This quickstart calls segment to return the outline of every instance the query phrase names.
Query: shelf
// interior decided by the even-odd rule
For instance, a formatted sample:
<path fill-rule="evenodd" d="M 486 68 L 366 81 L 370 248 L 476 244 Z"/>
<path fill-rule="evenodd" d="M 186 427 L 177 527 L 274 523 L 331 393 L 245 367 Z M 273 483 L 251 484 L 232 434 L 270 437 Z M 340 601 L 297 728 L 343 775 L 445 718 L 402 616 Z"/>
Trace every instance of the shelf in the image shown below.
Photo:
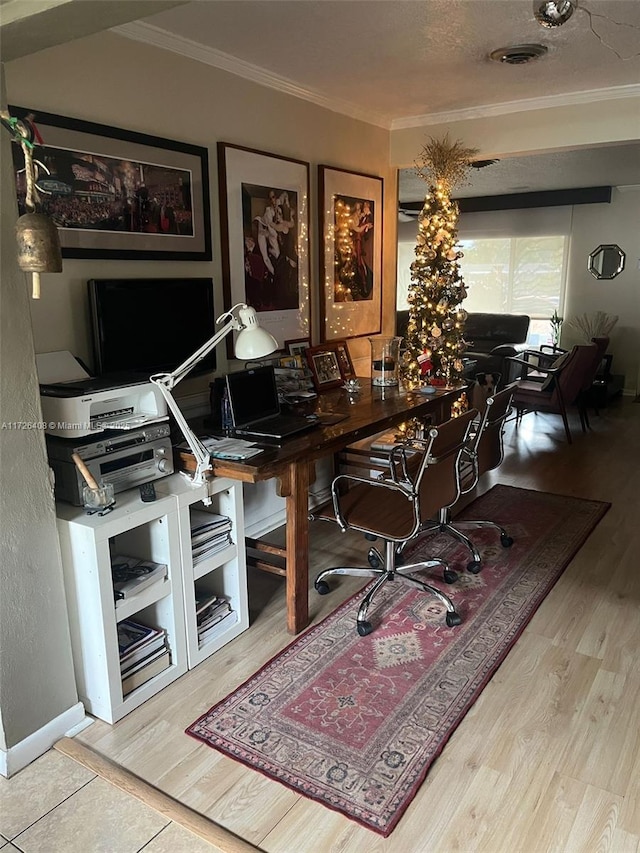
<path fill-rule="evenodd" d="M 172 587 L 171 580 L 166 577 L 157 581 L 137 594 L 115 601 L 116 621 L 119 622 L 131 617 L 140 611 L 170 595 L 172 591 Z"/>
<path fill-rule="evenodd" d="M 104 516 L 89 516 L 80 508 L 59 502 L 57 512 L 74 663 L 78 694 L 89 713 L 109 723 L 117 721 L 244 631 L 249 626 L 245 550 L 236 543 L 244 543 L 244 523 L 241 482 L 217 478 L 196 487 L 178 474 L 158 480 L 155 501 L 143 503 L 138 488 L 117 494 L 115 509 Z M 123 698 L 118 643 L 118 623 L 127 618 L 165 630 L 172 664 Z M 231 518 L 233 543 L 193 566 L 189 509 L 194 506 Z M 115 603 L 110 558 L 116 553 L 167 565 L 167 575 L 139 592 Z M 229 602 L 233 613 L 219 623 L 219 629 L 200 647 L 197 636 L 196 595 L 223 595 Z"/>
<path fill-rule="evenodd" d="M 197 580 L 212 571 L 213 571 L 231 560 L 235 559 L 237 555 L 237 549 L 235 543 L 205 559 L 193 565 L 193 579 Z"/>

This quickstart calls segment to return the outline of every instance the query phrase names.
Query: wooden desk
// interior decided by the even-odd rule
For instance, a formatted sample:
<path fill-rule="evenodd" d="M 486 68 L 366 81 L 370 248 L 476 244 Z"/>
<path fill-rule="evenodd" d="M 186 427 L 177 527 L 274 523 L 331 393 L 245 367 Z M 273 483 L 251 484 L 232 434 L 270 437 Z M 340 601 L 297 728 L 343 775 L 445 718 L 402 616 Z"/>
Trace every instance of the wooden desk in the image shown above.
<path fill-rule="evenodd" d="M 264 452 L 244 462 L 211 459 L 213 474 L 253 483 L 274 478 L 278 481 L 278 494 L 286 499 L 286 549 L 264 546 L 262 550 L 281 558 L 284 565 L 277 573 L 286 576 L 287 626 L 290 633 L 297 634 L 309 623 L 308 603 L 309 547 L 308 490 L 315 477 L 315 460 L 334 453 L 354 442 L 391 428 L 411 418 L 432 414 L 437 423 L 449 419 L 451 404 L 467 386 L 462 385 L 454 389 L 440 390 L 430 396 L 393 388 L 372 387 L 370 379 L 362 379 L 362 391 L 351 401 L 343 389 L 324 392 L 317 397 L 317 411 L 346 413 L 349 417 L 336 424 L 317 428 L 284 442 L 281 447 L 266 446 Z M 183 470 L 195 470 L 194 459 L 190 453 L 179 453 L 178 463 Z"/>

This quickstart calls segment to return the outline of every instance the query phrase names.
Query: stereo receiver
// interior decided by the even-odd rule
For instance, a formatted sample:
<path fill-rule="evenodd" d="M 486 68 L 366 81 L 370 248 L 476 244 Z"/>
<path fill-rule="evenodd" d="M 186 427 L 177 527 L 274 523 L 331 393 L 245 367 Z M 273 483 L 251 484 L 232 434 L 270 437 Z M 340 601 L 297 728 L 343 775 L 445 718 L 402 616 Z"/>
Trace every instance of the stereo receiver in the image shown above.
<path fill-rule="evenodd" d="M 55 497 L 81 507 L 84 481 L 72 458 L 73 452 L 79 455 L 97 482 L 112 483 L 117 493 L 172 474 L 174 469 L 169 423 L 158 423 L 141 429 L 124 432 L 114 430 L 102 432 L 97 436 L 75 439 L 46 435 L 46 440 L 49 462 L 55 477 Z"/>

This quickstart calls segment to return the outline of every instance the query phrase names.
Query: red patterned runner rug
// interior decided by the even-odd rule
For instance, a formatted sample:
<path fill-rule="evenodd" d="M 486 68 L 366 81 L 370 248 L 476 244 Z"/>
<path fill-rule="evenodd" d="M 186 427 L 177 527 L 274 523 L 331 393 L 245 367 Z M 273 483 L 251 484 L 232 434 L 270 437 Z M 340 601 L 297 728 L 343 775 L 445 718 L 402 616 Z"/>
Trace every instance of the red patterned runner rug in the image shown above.
<path fill-rule="evenodd" d="M 462 571 L 458 581 L 449 587 L 435 574 L 430 577 L 452 596 L 464 620 L 460 627 L 447 628 L 441 603 L 401 583 L 387 583 L 368 612 L 375 629 L 367 638 L 358 636 L 354 621 L 362 593 L 353 596 L 317 625 L 302 634 L 234 692 L 216 705 L 188 728 L 186 733 L 301 793 L 385 836 L 390 834 L 424 780 L 428 770 L 563 571 L 610 506 L 606 503 L 498 485 L 472 503 L 460 517 L 495 520 L 505 526 L 515 541 L 510 549 L 502 549 L 495 531 L 472 531 L 483 558 L 484 569 L 477 576 Z M 406 554 L 412 561 L 444 552 L 455 569 L 467 566 L 467 552 L 443 534 L 435 539 L 423 538 Z M 367 546 L 363 539 L 363 560 Z"/>

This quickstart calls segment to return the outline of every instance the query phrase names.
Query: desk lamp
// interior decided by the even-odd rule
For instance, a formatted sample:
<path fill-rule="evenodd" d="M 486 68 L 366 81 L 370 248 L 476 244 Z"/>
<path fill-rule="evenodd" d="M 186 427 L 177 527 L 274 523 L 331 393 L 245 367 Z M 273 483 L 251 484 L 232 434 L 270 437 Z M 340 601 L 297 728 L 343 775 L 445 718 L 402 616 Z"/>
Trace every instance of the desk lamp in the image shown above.
<path fill-rule="evenodd" d="M 196 460 L 196 468 L 192 481 L 195 486 L 205 483 L 205 473 L 210 467 L 210 455 L 203 444 L 191 429 L 171 393 L 174 387 L 213 349 L 233 330 L 239 331 L 235 344 L 235 356 L 243 361 L 259 358 L 278 350 L 278 344 L 274 337 L 259 325 L 255 310 L 243 303 L 239 303 L 216 319 L 216 325 L 226 319 L 225 324 L 205 343 L 171 373 L 158 373 L 150 376 L 150 382 L 157 386 L 164 398 L 191 450 Z M 237 308 L 238 318 L 234 313 Z"/>

